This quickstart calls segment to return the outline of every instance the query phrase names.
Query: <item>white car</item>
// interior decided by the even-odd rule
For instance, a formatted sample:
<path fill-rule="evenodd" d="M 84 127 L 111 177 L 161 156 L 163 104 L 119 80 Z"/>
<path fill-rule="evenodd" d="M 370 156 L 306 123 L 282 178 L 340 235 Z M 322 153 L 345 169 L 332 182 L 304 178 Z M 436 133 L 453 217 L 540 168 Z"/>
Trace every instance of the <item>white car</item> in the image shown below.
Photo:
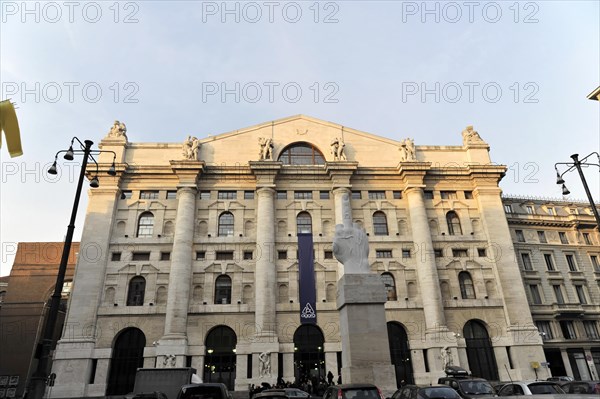
<path fill-rule="evenodd" d="M 508 383 L 501 387 L 498 392 L 498 396 L 536 395 L 555 394 L 562 394 L 565 392 L 561 389 L 560 385 L 555 382 L 549 381 L 523 381 L 519 382 Z"/>

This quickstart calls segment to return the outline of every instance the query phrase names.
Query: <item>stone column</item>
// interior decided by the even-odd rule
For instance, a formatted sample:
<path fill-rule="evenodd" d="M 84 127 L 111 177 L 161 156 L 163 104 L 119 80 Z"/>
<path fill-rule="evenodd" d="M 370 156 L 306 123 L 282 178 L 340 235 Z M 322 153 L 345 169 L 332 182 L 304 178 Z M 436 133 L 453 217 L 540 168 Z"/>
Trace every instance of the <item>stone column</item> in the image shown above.
<path fill-rule="evenodd" d="M 418 280 L 425 319 L 426 326 L 426 331 L 431 332 L 446 330 L 446 325 L 440 291 L 439 280 L 436 263 L 433 254 L 433 246 L 429 229 L 429 225 L 427 217 L 422 188 L 418 186 L 413 186 L 406 189 L 405 192 L 407 198 L 411 225 L 413 242 L 418 246 L 418 251 L 415 251 L 415 257 Z"/>
<path fill-rule="evenodd" d="M 204 164 L 198 161 L 171 161 L 172 168 L 179 180 L 177 196 L 178 204 L 172 251 L 166 312 L 164 335 L 159 341 L 156 350 L 157 359 L 161 359 L 167 355 L 176 355 L 176 367 L 183 367 L 185 363 L 185 357 L 187 353 L 187 323 L 189 300 L 190 282 L 192 278 L 192 251 L 194 232 L 197 186 L 197 177 L 203 168 Z"/>
<path fill-rule="evenodd" d="M 260 254 L 256 262 L 255 273 L 255 284 L 256 288 L 255 307 L 255 315 L 256 327 L 259 334 L 271 335 L 276 334 L 276 330 L 275 326 L 276 320 L 276 294 L 277 288 L 276 267 L 273 256 L 275 241 L 275 220 L 274 201 L 275 189 L 268 187 L 262 187 L 257 189 L 257 232 L 256 236 L 257 244 L 257 254 Z"/>

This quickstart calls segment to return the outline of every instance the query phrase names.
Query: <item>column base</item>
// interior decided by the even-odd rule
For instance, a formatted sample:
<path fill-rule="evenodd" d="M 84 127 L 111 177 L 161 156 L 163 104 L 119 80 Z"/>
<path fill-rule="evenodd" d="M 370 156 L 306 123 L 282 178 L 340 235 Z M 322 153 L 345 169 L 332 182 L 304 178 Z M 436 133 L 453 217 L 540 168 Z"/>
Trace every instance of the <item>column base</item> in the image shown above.
<path fill-rule="evenodd" d="M 59 341 L 56 349 L 52 366 L 52 372 L 56 374 L 55 385 L 50 392 L 49 397 L 63 397 L 63 398 L 88 396 L 87 389 L 89 385 L 84 382 L 89 381 L 92 365 L 92 358 L 94 358 L 95 341 L 88 339 L 78 339 L 80 340 Z"/>
<path fill-rule="evenodd" d="M 180 368 L 186 366 L 186 357 L 188 353 L 188 344 L 187 337 L 182 334 L 173 334 L 164 336 L 156 343 L 156 368 Z"/>
<path fill-rule="evenodd" d="M 394 365 L 383 363 L 376 363 L 374 364 L 367 364 L 359 366 L 342 367 L 342 384 L 357 383 L 363 383 L 367 382 L 375 385 L 382 390 L 384 397 L 390 397 L 397 389 Z"/>

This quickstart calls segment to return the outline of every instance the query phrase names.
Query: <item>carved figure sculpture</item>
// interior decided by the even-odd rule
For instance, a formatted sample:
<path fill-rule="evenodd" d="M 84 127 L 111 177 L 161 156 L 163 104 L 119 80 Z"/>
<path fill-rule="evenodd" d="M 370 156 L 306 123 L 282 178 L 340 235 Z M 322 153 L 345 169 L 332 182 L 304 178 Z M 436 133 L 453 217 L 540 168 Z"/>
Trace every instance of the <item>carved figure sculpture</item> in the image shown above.
<path fill-rule="evenodd" d="M 259 152 L 259 160 L 272 160 L 272 151 L 274 146 L 273 145 L 272 140 L 271 138 L 259 137 L 259 143 L 260 147 Z"/>
<path fill-rule="evenodd" d="M 116 119 L 108 134 L 109 137 L 126 137 L 126 132 L 127 130 L 125 124 L 117 120 Z"/>
<path fill-rule="evenodd" d="M 201 144 L 199 140 L 195 137 L 189 136 L 184 140 L 182 147 L 182 152 L 184 160 L 189 160 L 198 161 L 198 155 Z"/>
<path fill-rule="evenodd" d="M 270 352 L 263 352 L 258 355 L 259 361 L 259 375 L 263 377 L 269 376 L 271 375 Z"/>
<path fill-rule="evenodd" d="M 400 159 L 401 162 L 405 162 L 416 161 L 416 152 L 413 138 L 405 138 L 401 143 L 399 149 L 401 154 Z"/>
<path fill-rule="evenodd" d="M 176 356 L 172 354 L 168 354 L 164 356 L 163 361 L 163 366 L 168 367 L 175 367 L 176 361 Z"/>
<path fill-rule="evenodd" d="M 462 132 L 463 141 L 463 145 L 465 145 L 473 143 L 482 143 L 484 142 L 482 138 L 480 136 L 477 131 L 474 130 L 472 125 L 468 125 Z"/>
<path fill-rule="evenodd" d="M 440 349 L 443 366 L 444 370 L 447 366 L 449 366 L 453 365 L 453 360 L 452 353 L 449 347 L 445 346 Z"/>
<path fill-rule="evenodd" d="M 344 151 L 345 144 L 341 138 L 336 137 L 332 141 L 330 145 L 331 145 L 331 153 L 334 157 L 334 161 L 343 161 L 347 159 L 345 153 L 345 149 Z"/>
<path fill-rule="evenodd" d="M 364 230 L 356 224 L 353 224 L 351 218 L 349 195 L 344 193 L 342 200 L 342 216 L 343 224 L 336 225 L 335 234 L 333 244 L 333 253 L 337 260 L 343 264 L 345 273 L 352 274 L 363 274 L 370 273 L 368 258 L 369 249 L 367 236 Z"/>

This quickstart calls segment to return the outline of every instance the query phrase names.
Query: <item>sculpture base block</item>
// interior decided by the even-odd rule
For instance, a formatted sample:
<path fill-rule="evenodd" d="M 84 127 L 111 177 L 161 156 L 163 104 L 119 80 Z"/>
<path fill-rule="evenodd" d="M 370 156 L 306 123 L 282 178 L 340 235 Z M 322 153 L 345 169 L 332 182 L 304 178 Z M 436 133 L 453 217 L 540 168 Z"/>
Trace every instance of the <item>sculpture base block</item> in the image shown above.
<path fill-rule="evenodd" d="M 389 393 L 396 390 L 395 372 L 390 360 L 390 355 L 384 304 L 387 300 L 386 290 L 379 276 L 374 274 L 344 274 L 338 282 L 338 289 L 337 306 L 340 313 L 340 332 L 342 339 L 342 383 L 374 383 L 384 392 Z"/>

